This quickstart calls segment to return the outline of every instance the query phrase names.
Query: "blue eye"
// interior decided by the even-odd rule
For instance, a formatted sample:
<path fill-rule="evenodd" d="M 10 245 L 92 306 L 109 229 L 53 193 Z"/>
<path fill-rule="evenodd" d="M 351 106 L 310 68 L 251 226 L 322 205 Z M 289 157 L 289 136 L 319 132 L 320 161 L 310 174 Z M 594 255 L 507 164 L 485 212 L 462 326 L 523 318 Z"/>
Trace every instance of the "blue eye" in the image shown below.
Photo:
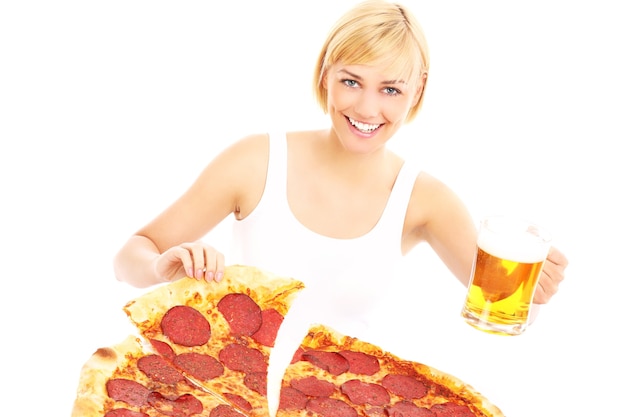
<path fill-rule="evenodd" d="M 343 84 L 349 87 L 357 87 L 358 85 L 357 81 L 350 79 L 345 79 L 341 81 Z"/>
<path fill-rule="evenodd" d="M 395 88 L 391 87 L 387 87 L 382 90 L 386 93 L 384 94 L 393 95 L 400 95 L 401 93 L 401 91 Z"/>

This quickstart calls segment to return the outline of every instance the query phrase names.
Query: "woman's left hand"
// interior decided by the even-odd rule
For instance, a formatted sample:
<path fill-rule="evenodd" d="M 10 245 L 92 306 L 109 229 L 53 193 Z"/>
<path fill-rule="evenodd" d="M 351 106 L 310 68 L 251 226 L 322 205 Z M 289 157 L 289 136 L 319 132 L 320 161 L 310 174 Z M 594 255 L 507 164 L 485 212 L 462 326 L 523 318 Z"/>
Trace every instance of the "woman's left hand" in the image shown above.
<path fill-rule="evenodd" d="M 536 291 L 534 297 L 533 302 L 537 304 L 546 304 L 558 290 L 559 284 L 563 281 L 565 269 L 568 265 L 568 261 L 564 254 L 554 247 L 551 247 L 541 273 Z"/>

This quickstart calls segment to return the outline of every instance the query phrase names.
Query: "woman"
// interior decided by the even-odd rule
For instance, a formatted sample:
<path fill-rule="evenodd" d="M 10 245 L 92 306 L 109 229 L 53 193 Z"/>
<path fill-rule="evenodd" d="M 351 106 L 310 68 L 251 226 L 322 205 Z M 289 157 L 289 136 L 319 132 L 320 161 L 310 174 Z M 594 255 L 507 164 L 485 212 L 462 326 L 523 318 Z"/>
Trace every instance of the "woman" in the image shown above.
<path fill-rule="evenodd" d="M 405 122 L 412 120 L 420 109 L 428 79 L 429 53 L 421 28 L 408 10 L 400 5 L 374 0 L 357 5 L 337 22 L 322 49 L 315 70 L 314 84 L 317 100 L 330 119 L 332 125 L 326 130 L 251 135 L 235 143 L 212 160 L 191 187 L 173 204 L 129 239 L 114 259 L 117 279 L 139 287 L 175 280 L 187 276 L 209 281 L 221 279 L 226 261 L 223 254 L 200 239 L 228 216 L 234 214 L 235 241 L 241 254 L 227 262 L 257 266 L 280 275 L 295 277 L 305 282 L 311 295 L 309 307 L 324 304 L 315 315 L 321 320 L 334 319 L 347 323 L 362 320 L 380 299 L 398 261 L 420 242 L 428 243 L 462 284 L 468 285 L 474 255 L 477 234 L 474 223 L 463 203 L 446 185 L 409 163 L 385 146 Z M 545 303 L 555 294 L 567 264 L 566 257 L 553 247 L 545 265 L 535 297 L 535 303 Z"/>

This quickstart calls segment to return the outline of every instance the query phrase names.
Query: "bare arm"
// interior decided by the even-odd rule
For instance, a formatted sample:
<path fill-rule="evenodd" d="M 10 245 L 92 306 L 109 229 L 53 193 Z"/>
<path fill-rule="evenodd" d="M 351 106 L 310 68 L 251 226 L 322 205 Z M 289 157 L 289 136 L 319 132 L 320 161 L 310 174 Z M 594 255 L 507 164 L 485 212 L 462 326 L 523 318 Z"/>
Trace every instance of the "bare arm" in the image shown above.
<path fill-rule="evenodd" d="M 132 235 L 116 255 L 114 259 L 114 272 L 118 280 L 127 282 L 133 286 L 142 288 L 168 280 L 158 276 L 156 270 L 156 261 L 160 253 L 157 247 L 149 238 L 138 235 Z"/>
<path fill-rule="evenodd" d="M 229 147 L 210 162 L 197 179 L 183 195 L 152 221 L 142 228 L 125 243 L 114 258 L 114 271 L 117 279 L 138 287 L 144 287 L 189 276 L 199 279 L 219 280 L 224 270 L 224 257 L 220 252 L 199 240 L 230 214 L 247 215 L 256 206 L 262 194 L 265 181 L 268 156 L 268 144 L 266 135 L 257 135 L 245 138 Z"/>
<path fill-rule="evenodd" d="M 467 287 L 469 282 L 475 251 L 477 232 L 474 222 L 465 206 L 455 193 L 439 180 L 423 172 L 417 177 L 409 208 L 405 230 L 411 230 L 408 240 L 414 244 L 423 241 L 427 242 L 457 279 Z"/>
<path fill-rule="evenodd" d="M 423 173 L 418 176 L 407 216 L 408 226 L 413 226 L 411 238 L 413 242 L 426 241 L 433 249 L 459 281 L 468 287 L 476 250 L 477 232 L 475 225 L 468 211 L 456 194 L 445 185 L 428 174 Z M 564 278 L 565 269 L 568 264 L 567 257 L 557 249 L 553 247 L 550 251 L 539 279 L 538 288 L 535 295 L 534 302 L 540 304 L 546 303 L 558 290 L 558 286 Z"/>

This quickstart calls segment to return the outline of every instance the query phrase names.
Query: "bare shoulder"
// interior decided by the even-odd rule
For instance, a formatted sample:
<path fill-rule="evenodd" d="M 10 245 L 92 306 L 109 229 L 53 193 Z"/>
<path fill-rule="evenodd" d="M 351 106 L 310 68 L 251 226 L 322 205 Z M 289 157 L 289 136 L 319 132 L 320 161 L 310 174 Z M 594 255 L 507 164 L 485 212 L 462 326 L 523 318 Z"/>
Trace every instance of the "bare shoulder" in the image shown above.
<path fill-rule="evenodd" d="M 261 198 L 264 189 L 269 158 L 269 136 L 265 134 L 255 134 L 241 138 L 223 150 L 207 167 L 201 177 L 212 178 L 219 178 L 219 184 L 212 187 L 225 195 L 231 195 L 233 199 L 234 211 L 238 217 L 244 217 L 251 212 Z"/>
<path fill-rule="evenodd" d="M 443 182 L 429 173 L 422 171 L 416 178 L 409 204 L 405 221 L 405 226 L 404 230 L 408 233 L 413 235 L 416 242 L 425 239 L 424 234 L 426 231 L 439 223 L 449 221 L 453 223 L 459 219 L 466 222 L 469 217 L 465 205 L 451 188 Z"/>
<path fill-rule="evenodd" d="M 265 134 L 257 134 L 244 137 L 231 144 L 219 153 L 204 169 L 196 185 L 205 190 L 214 193 L 218 191 L 226 194 L 241 193 L 250 191 L 249 185 L 255 186 L 256 180 L 264 184 L 269 156 L 269 137 Z"/>
<path fill-rule="evenodd" d="M 425 216 L 424 221 L 427 221 L 429 216 L 433 212 L 438 212 L 445 208 L 446 204 L 457 202 L 458 198 L 451 188 L 437 178 L 426 172 L 422 171 L 416 178 L 409 206 L 412 211 Z"/>
<path fill-rule="evenodd" d="M 215 159 L 212 163 L 221 165 L 221 168 L 227 168 L 234 167 L 238 169 L 244 168 L 251 169 L 259 168 L 256 165 L 267 165 L 269 150 L 269 138 L 267 134 L 254 134 L 242 138 L 236 141 L 223 150 Z M 252 162 L 253 166 L 249 165 Z"/>

